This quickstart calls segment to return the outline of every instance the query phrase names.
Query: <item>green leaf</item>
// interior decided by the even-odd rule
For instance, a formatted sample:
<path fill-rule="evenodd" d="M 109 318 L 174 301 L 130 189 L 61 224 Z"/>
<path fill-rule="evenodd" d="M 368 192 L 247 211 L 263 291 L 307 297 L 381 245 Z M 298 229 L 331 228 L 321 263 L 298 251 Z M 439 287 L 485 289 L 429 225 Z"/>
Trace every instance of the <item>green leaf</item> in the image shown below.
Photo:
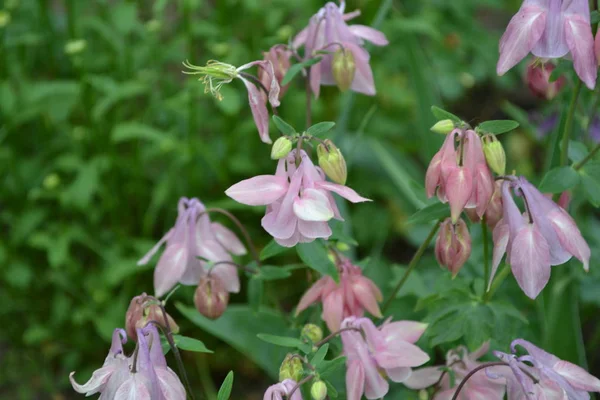
<path fill-rule="evenodd" d="M 597 10 L 593 10 L 595 11 L 591 11 L 590 15 L 591 19 L 591 24 L 596 24 L 600 22 L 600 12 Z"/>
<path fill-rule="evenodd" d="M 580 180 L 579 174 L 571 167 L 566 166 L 564 167 L 558 167 L 551 170 L 544 176 L 539 186 L 539 191 L 546 193 L 559 193 L 571 188 L 578 184 Z"/>
<path fill-rule="evenodd" d="M 232 389 L 234 377 L 234 375 L 233 371 L 230 371 L 224 380 L 218 392 L 217 396 L 217 400 L 228 400 L 230 397 Z"/>
<path fill-rule="evenodd" d="M 306 133 L 310 135 L 317 136 L 321 135 L 329 131 L 335 126 L 335 122 L 320 122 L 310 127 L 306 130 Z"/>
<path fill-rule="evenodd" d="M 258 274 L 255 275 L 254 279 L 264 280 L 266 281 L 283 279 L 287 278 L 292 275 L 290 271 L 281 267 L 264 265 L 258 268 Z"/>
<path fill-rule="evenodd" d="M 573 69 L 573 64 L 570 62 L 564 60 L 560 60 L 560 61 L 556 67 L 551 73 L 548 79 L 549 82 L 554 82 L 563 75 L 564 75 Z"/>
<path fill-rule="evenodd" d="M 310 364 L 314 367 L 318 369 L 320 365 L 324 360 L 326 356 L 329 349 L 329 344 L 326 343 L 318 349 L 316 353 L 313 356 L 310 361 Z"/>
<path fill-rule="evenodd" d="M 255 335 L 260 339 L 268 343 L 274 344 L 283 347 L 296 348 L 306 353 L 310 352 L 310 345 L 297 338 L 280 336 L 260 333 L 260 334 Z"/>
<path fill-rule="evenodd" d="M 406 222 L 408 224 L 421 224 L 440 219 L 449 216 L 450 212 L 448 204 L 444 204 L 439 202 L 425 207 L 419 210 L 408 218 Z"/>
<path fill-rule="evenodd" d="M 323 377 L 333 374 L 336 370 L 345 366 L 346 360 L 346 356 L 342 356 L 334 359 L 330 361 L 323 361 L 321 364 L 321 368 L 317 370 L 322 378 Z"/>
<path fill-rule="evenodd" d="M 258 279 L 256 275 L 253 275 L 251 279 L 249 279 L 248 284 L 248 302 L 253 311 L 256 312 L 258 311 L 262 303 L 264 288 L 264 280 Z"/>
<path fill-rule="evenodd" d="M 582 185 L 583 190 L 586 197 L 591 204 L 596 207 L 600 207 L 600 162 L 590 161 L 583 166 L 579 173 L 581 177 Z"/>
<path fill-rule="evenodd" d="M 177 347 L 183 350 L 195 352 L 208 353 L 213 353 L 213 351 L 206 348 L 203 342 L 197 339 L 180 335 L 173 335 L 174 341 Z"/>
<path fill-rule="evenodd" d="M 272 118 L 277 128 L 282 134 L 287 135 L 292 135 L 297 132 L 296 131 L 293 127 L 278 116 L 274 115 Z"/>
<path fill-rule="evenodd" d="M 331 398 L 337 398 L 338 396 L 338 392 L 336 388 L 330 382 L 326 380 L 322 381 L 326 384 L 327 388 L 327 395 Z"/>
<path fill-rule="evenodd" d="M 339 276 L 337 268 L 329 258 L 328 252 L 323 242 L 319 240 L 308 243 L 300 243 L 296 245 L 296 250 L 301 260 L 309 267 L 324 275 L 330 276 L 337 282 L 339 282 Z"/>
<path fill-rule="evenodd" d="M 433 114 L 437 120 L 442 120 L 449 119 L 455 122 L 462 122 L 462 120 L 457 116 L 447 111 L 435 106 L 431 106 L 431 110 Z"/>
<path fill-rule="evenodd" d="M 295 64 L 290 67 L 279 85 L 283 86 L 287 85 L 303 68 L 311 66 L 321 61 L 322 57 L 319 56 L 305 61 L 301 63 Z"/>
<path fill-rule="evenodd" d="M 477 130 L 487 132 L 495 134 L 500 134 L 508 132 L 516 129 L 520 124 L 516 121 L 510 120 L 489 120 L 491 121 L 486 121 L 478 125 Z"/>
<path fill-rule="evenodd" d="M 130 140 L 139 139 L 147 140 L 153 142 L 159 142 L 168 139 L 168 137 L 166 133 L 144 124 L 136 122 L 126 122 L 115 125 L 111 134 L 111 140 L 114 142 L 122 142 Z"/>
<path fill-rule="evenodd" d="M 292 248 L 280 246 L 273 238 L 262 250 L 260 253 L 260 260 L 263 261 L 267 259 L 289 250 Z"/>
<path fill-rule="evenodd" d="M 576 141 L 569 141 L 568 153 L 568 157 L 573 163 L 577 163 L 586 157 L 589 153 L 587 147 L 583 143 Z"/>

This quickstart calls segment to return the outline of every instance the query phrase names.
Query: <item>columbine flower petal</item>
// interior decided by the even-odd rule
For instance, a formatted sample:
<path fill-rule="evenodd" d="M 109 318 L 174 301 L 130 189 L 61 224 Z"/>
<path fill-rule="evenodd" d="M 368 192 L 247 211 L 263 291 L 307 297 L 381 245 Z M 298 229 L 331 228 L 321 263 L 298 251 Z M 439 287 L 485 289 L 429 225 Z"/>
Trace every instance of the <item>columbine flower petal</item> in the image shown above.
<path fill-rule="evenodd" d="M 286 178 L 273 175 L 260 175 L 255 177 L 247 179 L 233 185 L 225 191 L 225 194 L 240 203 L 253 206 L 267 205 L 281 198 L 286 192 L 289 186 Z"/>

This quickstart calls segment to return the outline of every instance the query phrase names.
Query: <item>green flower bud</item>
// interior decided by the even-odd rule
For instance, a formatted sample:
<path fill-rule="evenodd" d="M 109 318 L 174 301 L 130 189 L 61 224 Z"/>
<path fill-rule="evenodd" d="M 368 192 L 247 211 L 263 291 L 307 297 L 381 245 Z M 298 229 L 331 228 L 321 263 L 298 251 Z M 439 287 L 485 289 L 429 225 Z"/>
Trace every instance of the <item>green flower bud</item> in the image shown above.
<path fill-rule="evenodd" d="M 356 68 L 354 55 L 349 49 L 339 49 L 334 53 L 332 63 L 332 73 L 335 81 L 338 87 L 341 91 L 345 91 L 350 88 L 354 79 Z"/>
<path fill-rule="evenodd" d="M 310 390 L 312 399 L 317 400 L 323 400 L 326 398 L 327 394 L 327 388 L 326 384 L 322 381 L 320 380 L 316 380 L 312 385 Z"/>
<path fill-rule="evenodd" d="M 292 149 L 292 141 L 288 137 L 282 136 L 275 141 L 272 147 L 271 152 L 271 159 L 276 160 L 286 157 Z"/>
<path fill-rule="evenodd" d="M 287 379 L 291 379 L 297 382 L 301 380 L 303 371 L 303 367 L 302 362 L 299 358 L 288 352 L 280 367 L 279 374 L 279 381 L 281 382 Z"/>
<path fill-rule="evenodd" d="M 323 333 L 322 329 L 318 326 L 314 324 L 307 324 L 302 328 L 301 335 L 302 337 L 306 337 L 314 343 L 316 343 L 320 341 L 323 337 Z"/>
<path fill-rule="evenodd" d="M 455 127 L 455 122 L 449 119 L 444 119 L 446 120 L 441 120 L 439 121 L 429 129 L 435 133 L 444 134 L 449 134 Z"/>
<path fill-rule="evenodd" d="M 317 147 L 318 161 L 319 165 L 330 179 L 336 183 L 343 185 L 346 183 L 347 175 L 347 169 L 345 160 L 340 150 L 335 146 L 331 140 L 327 139 Z"/>
<path fill-rule="evenodd" d="M 64 49 L 65 53 L 69 55 L 74 55 L 81 52 L 85 50 L 87 44 L 86 40 L 82 39 L 74 39 L 76 40 L 71 40 L 66 43 Z"/>
<path fill-rule="evenodd" d="M 505 174 L 506 161 L 506 157 L 505 152 L 501 143 L 497 139 L 495 135 L 491 134 L 487 134 L 482 137 L 484 155 L 488 165 L 496 174 L 503 175 Z"/>

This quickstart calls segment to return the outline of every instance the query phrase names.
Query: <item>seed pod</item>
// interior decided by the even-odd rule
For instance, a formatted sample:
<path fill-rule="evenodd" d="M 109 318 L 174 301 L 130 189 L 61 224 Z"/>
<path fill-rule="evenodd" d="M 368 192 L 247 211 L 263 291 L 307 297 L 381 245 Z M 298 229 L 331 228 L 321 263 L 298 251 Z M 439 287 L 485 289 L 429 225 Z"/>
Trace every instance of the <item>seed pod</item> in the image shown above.
<path fill-rule="evenodd" d="M 227 307 L 229 299 L 229 294 L 219 279 L 208 276 L 204 276 L 200 281 L 194 295 L 194 303 L 198 311 L 207 318 L 213 319 L 217 319 L 223 314 Z"/>

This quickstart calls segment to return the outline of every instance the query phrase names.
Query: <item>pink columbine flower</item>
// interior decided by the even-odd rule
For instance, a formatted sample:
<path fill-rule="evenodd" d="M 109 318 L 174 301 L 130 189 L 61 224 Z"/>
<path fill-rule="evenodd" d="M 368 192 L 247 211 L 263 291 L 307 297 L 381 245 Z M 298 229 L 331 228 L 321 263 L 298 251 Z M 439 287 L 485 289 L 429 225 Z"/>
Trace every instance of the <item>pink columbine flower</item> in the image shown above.
<path fill-rule="evenodd" d="M 590 249 L 573 220 L 566 211 L 540 192 L 523 177 L 507 177 L 502 187 L 503 218 L 495 227 L 493 233 L 494 248 L 493 253 L 493 267 L 490 279 L 490 284 L 505 252 L 507 253 L 507 260 L 519 285 L 528 297 L 535 299 L 548 282 L 552 265 L 561 265 L 574 256 L 582 262 L 585 270 L 589 270 Z M 511 187 L 517 196 L 523 197 L 526 213 L 522 214 L 511 195 Z"/>
<path fill-rule="evenodd" d="M 302 397 L 300 389 L 297 389 L 290 398 L 288 397 L 291 392 L 298 383 L 291 379 L 287 379 L 271 386 L 267 389 L 262 400 L 302 400 Z"/>
<path fill-rule="evenodd" d="M 210 269 L 213 277 L 218 277 L 229 292 L 237 293 L 240 289 L 239 279 L 236 267 L 228 264 L 219 264 L 211 269 L 210 262 L 232 261 L 232 255 L 244 255 L 247 251 L 234 233 L 219 223 L 211 223 L 204 205 L 196 198 L 188 199 L 184 197 L 179 200 L 177 222 L 144 257 L 138 261 L 138 265 L 145 265 L 166 241 L 166 247 L 157 264 L 154 274 L 154 285 L 156 297 L 162 296 L 175 286 L 178 282 L 184 285 L 197 285 L 201 277 Z"/>
<path fill-rule="evenodd" d="M 311 242 L 318 238 L 329 238 L 332 232 L 327 222 L 333 218 L 344 221 L 330 192 L 336 193 L 354 203 L 370 200 L 360 196 L 353 190 L 345 186 L 326 181 L 325 176 L 321 168 L 315 166 L 305 152 L 301 150 L 298 159 L 300 163 L 297 167 L 297 150 L 293 150 L 286 157 L 279 160 L 275 175 L 260 175 L 240 182 L 232 186 L 225 192 L 228 196 L 242 204 L 256 206 L 267 205 L 266 213 L 261 222 L 264 229 L 275 238 L 276 242 L 283 246 L 292 247 L 299 243 Z"/>
<path fill-rule="evenodd" d="M 159 335 L 154 325 L 149 325 L 137 331 L 138 342 L 137 355 L 125 356 L 122 345 L 127 341 L 124 329 L 116 329 L 113 334 L 111 348 L 102 367 L 94 372 L 90 380 L 83 385 L 79 385 L 73 378 L 75 372 L 71 372 L 69 378 L 74 390 L 87 396 L 98 393 L 102 399 L 121 400 L 186 400 L 186 392 L 178 377 L 167 365 L 161 348 Z"/>
<path fill-rule="evenodd" d="M 331 332 L 338 331 L 344 319 L 351 316 L 362 317 L 365 309 L 377 318 L 383 318 L 378 303 L 382 301 L 382 295 L 378 287 L 369 279 L 363 276 L 360 268 L 352 264 L 350 260 L 340 255 L 338 266 L 340 273 L 340 282 L 339 286 L 330 276 L 323 276 L 303 295 L 296 309 L 296 316 L 316 301 L 321 301 L 323 305 L 322 317 Z"/>
<path fill-rule="evenodd" d="M 454 225 L 449 217 L 441 225 L 435 247 L 435 255 L 439 265 L 446 268 L 452 273 L 453 277 L 457 275 L 459 271 L 468 259 L 471 253 L 471 237 L 466 224 L 462 218 Z"/>
<path fill-rule="evenodd" d="M 320 50 L 330 52 L 329 54 L 321 54 L 322 60 L 310 68 L 310 79 L 311 89 L 317 98 L 319 94 L 320 85 L 336 85 L 332 70 L 333 53 L 343 47 L 344 51 L 350 51 L 353 56 L 356 69 L 354 78 L 350 87 L 353 91 L 374 96 L 376 92 L 371 68 L 369 64 L 370 55 L 363 47 L 364 39 L 378 46 L 386 46 L 388 42 L 384 34 L 379 31 L 364 25 L 347 25 L 347 21 L 361 14 L 359 10 L 344 15 L 345 2 L 341 1 L 339 6 L 330 1 L 314 15 L 310 19 L 309 25 L 294 38 L 293 44 L 295 48 L 304 45 L 306 59 L 315 57 Z"/>
<path fill-rule="evenodd" d="M 474 130 L 454 129 L 446 138 L 439 152 L 434 155 L 426 172 L 426 191 L 429 198 L 435 195 L 437 190 L 437 195 L 440 201 L 450 203 L 452 223 L 456 223 L 462 211 L 466 208 L 475 208 L 477 215 L 481 218 L 485 212 L 492 195 L 494 188 L 493 178 L 485 158 L 480 137 Z M 458 140 L 458 148 L 454 146 Z"/>
<path fill-rule="evenodd" d="M 551 62 L 541 62 L 537 60 L 534 60 L 528 64 L 526 73 L 525 80 L 530 90 L 535 96 L 548 100 L 552 100 L 560 91 L 566 82 L 566 78 L 563 76 L 558 77 L 553 83 L 549 81 L 551 75 L 555 67 Z"/>
<path fill-rule="evenodd" d="M 279 86 L 278 100 L 281 100 L 290 85 L 281 86 L 281 83 L 290 66 L 290 58 L 292 54 L 291 50 L 287 50 L 285 46 L 280 44 L 271 47 L 268 52 L 263 52 L 264 60 L 271 62 L 272 66 L 273 66 L 274 76 Z M 272 78 L 267 70 L 263 68 L 259 68 L 257 77 L 265 88 L 270 92 L 271 88 Z M 260 91 L 265 105 L 268 99 L 267 93 Z"/>
<path fill-rule="evenodd" d="M 461 346 L 448 352 L 446 358 L 446 365 L 429 367 L 413 370 L 411 375 L 404 383 L 408 388 L 416 390 L 424 389 L 437 384 L 438 390 L 432 400 L 452 399 L 457 387 L 470 371 L 481 365 L 477 360 L 489 351 L 489 341 L 483 344 L 480 348 L 469 354 L 467 347 Z M 458 396 L 458 400 L 484 399 L 489 400 L 500 400 L 504 399 L 506 380 L 490 378 L 485 370 L 481 370 L 468 379 Z M 489 367 L 490 372 L 497 374 L 501 372 L 503 367 Z M 448 369 L 453 371 L 455 383 L 452 387 Z"/>
<path fill-rule="evenodd" d="M 508 398 L 514 400 L 559 399 L 580 400 L 588 400 L 590 397 L 588 392 L 600 392 L 600 379 L 596 378 L 580 367 L 569 362 L 561 360 L 557 357 L 543 350 L 523 339 L 515 339 L 511 345 L 512 354 L 508 354 L 497 351 L 493 353 L 501 360 L 508 363 L 511 371 L 500 374 L 506 378 Z M 520 346 L 527 351 L 528 355 L 516 356 L 516 346 Z"/>
<path fill-rule="evenodd" d="M 580 78 L 590 89 L 594 89 L 597 73 L 597 63 L 593 50 L 594 42 L 590 22 L 590 13 L 588 0 L 525 0 L 517 14 L 513 17 L 500 41 L 499 49 L 500 55 L 497 66 L 497 75 L 502 75 L 524 58 L 529 52 L 538 57 L 548 59 L 554 59 L 564 57 L 570 52 L 573 60 L 575 70 Z"/>
<path fill-rule="evenodd" d="M 188 62 L 184 62 L 184 66 L 190 70 L 183 73 L 194 75 L 201 75 L 205 86 L 205 92 L 213 94 L 218 100 L 222 100 L 220 89 L 223 85 L 231 82 L 235 79 L 240 79 L 244 84 L 248 92 L 248 98 L 254 120 L 258 130 L 260 138 L 264 143 L 272 143 L 269 134 L 269 116 L 264 95 L 260 93 L 263 89 L 256 85 L 254 80 L 248 78 L 244 71 L 255 66 L 262 72 L 261 81 L 269 83 L 264 87 L 268 92 L 268 100 L 272 107 L 276 107 L 280 106 L 279 99 L 280 88 L 274 67 L 269 59 L 250 62 L 239 67 L 217 61 L 209 61 L 206 66 L 197 66 L 193 65 Z"/>
<path fill-rule="evenodd" d="M 363 394 L 368 399 L 379 399 L 386 395 L 389 389 L 389 385 L 384 376 L 395 382 L 402 382 L 409 378 L 413 367 L 419 366 L 429 361 L 429 356 L 414 344 L 423 334 L 428 325 L 411 321 L 386 322 L 379 327 L 375 327 L 372 321 L 366 318 L 349 317 L 343 321 L 342 328 L 355 328 L 361 330 L 344 330 L 341 334 L 344 352 L 347 357 L 346 383 L 348 400 L 360 400 Z"/>

